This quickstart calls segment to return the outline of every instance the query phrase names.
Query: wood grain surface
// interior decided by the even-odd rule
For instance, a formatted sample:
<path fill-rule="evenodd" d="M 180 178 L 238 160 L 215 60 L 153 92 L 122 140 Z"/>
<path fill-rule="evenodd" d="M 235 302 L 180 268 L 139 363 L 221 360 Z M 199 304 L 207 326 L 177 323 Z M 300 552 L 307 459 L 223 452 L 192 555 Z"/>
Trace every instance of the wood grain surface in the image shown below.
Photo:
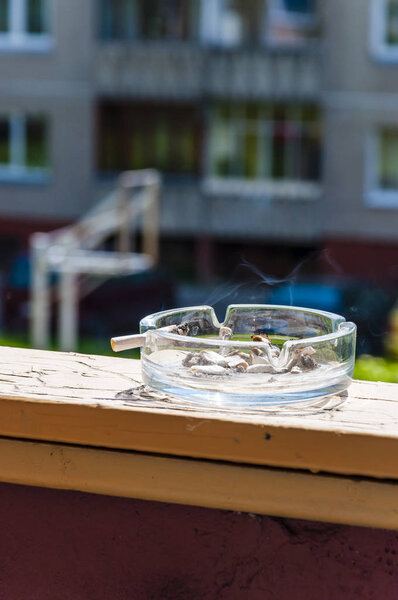
<path fill-rule="evenodd" d="M 234 462 L 369 477 L 398 479 L 398 385 L 368 382 L 353 382 L 346 396 L 324 403 L 323 408 L 285 408 L 281 410 L 222 409 L 217 407 L 206 407 L 179 401 L 160 393 L 152 393 L 142 385 L 139 360 L 1 347 L 0 352 L 0 436 L 65 443 Z"/>

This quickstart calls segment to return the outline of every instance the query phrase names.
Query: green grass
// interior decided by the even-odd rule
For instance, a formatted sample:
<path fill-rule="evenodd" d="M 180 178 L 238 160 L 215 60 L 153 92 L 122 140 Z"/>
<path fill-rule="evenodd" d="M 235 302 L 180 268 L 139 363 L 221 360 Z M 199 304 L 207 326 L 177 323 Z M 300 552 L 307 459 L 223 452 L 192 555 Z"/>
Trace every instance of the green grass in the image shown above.
<path fill-rule="evenodd" d="M 376 357 L 367 355 L 363 355 L 357 358 L 354 373 L 354 378 L 363 380 L 378 381 L 383 381 L 393 383 L 398 383 L 398 361 L 390 358 Z"/>
<path fill-rule="evenodd" d="M 82 338 L 79 340 L 77 352 L 87 354 L 92 354 L 114 356 L 118 356 L 126 358 L 139 358 L 139 349 L 125 351 L 119 354 L 112 351 L 109 340 L 99 341 L 93 338 Z M 32 348 L 28 336 L 21 334 L 15 334 L 9 335 L 5 334 L 5 335 L 0 336 L 0 346 L 20 347 L 25 348 Z M 60 350 L 53 342 L 49 349 L 52 350 Z"/>
<path fill-rule="evenodd" d="M 96 354 L 112 356 L 114 357 L 117 356 L 125 358 L 134 358 L 138 359 L 140 355 L 139 349 L 130 350 L 119 353 L 115 353 L 112 349 L 110 345 L 110 341 L 100 341 L 93 339 L 88 338 L 84 338 L 79 340 L 78 348 L 78 352 L 86 354 Z"/>

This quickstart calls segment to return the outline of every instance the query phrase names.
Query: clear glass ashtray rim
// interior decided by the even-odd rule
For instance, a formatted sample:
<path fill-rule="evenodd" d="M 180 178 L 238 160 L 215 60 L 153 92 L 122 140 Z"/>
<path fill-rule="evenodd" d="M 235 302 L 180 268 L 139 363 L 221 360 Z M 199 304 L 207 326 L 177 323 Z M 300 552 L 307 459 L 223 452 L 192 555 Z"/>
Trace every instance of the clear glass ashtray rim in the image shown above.
<path fill-rule="evenodd" d="M 348 321 L 341 315 L 318 309 L 287 305 L 255 304 L 232 304 L 227 307 L 224 321 L 220 323 L 213 307 L 205 305 L 192 306 L 166 310 L 148 315 L 140 321 L 140 331 L 144 333 L 149 332 L 171 341 L 181 341 L 182 335 L 165 330 L 164 327 L 157 328 L 155 324 L 158 319 L 184 313 L 203 311 L 208 313 L 215 328 L 220 328 L 227 325 L 229 316 L 233 311 L 241 309 L 266 310 L 276 311 L 285 310 L 324 317 L 330 320 L 335 330 L 327 334 L 284 340 L 281 349 L 286 352 L 302 345 L 311 345 L 328 342 L 332 342 L 338 339 L 355 333 L 357 329 L 355 323 Z M 206 347 L 212 346 L 222 348 L 236 347 L 245 348 L 251 348 L 261 346 L 262 342 L 255 341 L 225 340 L 214 338 L 204 338 L 186 335 L 182 337 L 187 344 Z"/>

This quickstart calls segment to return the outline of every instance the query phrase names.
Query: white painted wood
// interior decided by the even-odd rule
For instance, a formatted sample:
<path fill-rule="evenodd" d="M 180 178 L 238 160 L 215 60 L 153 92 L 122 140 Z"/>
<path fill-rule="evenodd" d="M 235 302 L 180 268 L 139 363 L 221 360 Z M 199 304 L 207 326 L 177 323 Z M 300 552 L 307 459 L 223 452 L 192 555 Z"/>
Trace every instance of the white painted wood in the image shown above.
<path fill-rule="evenodd" d="M 49 288 L 48 274 L 45 256 L 47 246 L 46 235 L 38 233 L 32 237 L 31 244 L 32 273 L 30 305 L 30 310 L 31 336 L 35 347 L 40 348 L 46 348 L 49 344 L 50 293 Z"/>
<path fill-rule="evenodd" d="M 279 424 L 288 427 L 334 431 L 340 434 L 358 431 L 368 436 L 381 435 L 396 437 L 398 450 L 398 385 L 382 382 L 354 381 L 348 389 L 345 402 L 335 410 L 293 409 L 287 408 L 269 410 L 259 407 L 241 409 L 205 406 L 180 400 L 159 392 L 146 395 L 139 392 L 135 397 L 126 392 L 142 385 L 140 360 L 116 357 L 4 347 L 0 347 L 0 398 L 15 397 L 30 399 L 42 399 L 47 402 L 68 402 L 115 407 L 125 410 L 137 408 L 151 410 L 186 412 L 192 415 L 243 422 Z"/>
<path fill-rule="evenodd" d="M 151 390 L 142 384 L 139 360 L 0 347 L 0 436 L 107 447 L 280 467 L 398 480 L 398 385 L 379 382 L 353 382 L 339 404 L 324 402 L 317 407 L 227 408 L 211 405 L 206 406 L 176 399 L 169 395 Z"/>
<path fill-rule="evenodd" d="M 59 279 L 59 316 L 58 320 L 59 330 L 59 342 L 61 350 L 66 351 L 71 351 L 76 349 L 78 340 L 78 283 L 76 274 L 68 271 L 60 272 Z"/>
<path fill-rule="evenodd" d="M 49 278 L 50 272 L 60 274 L 59 295 L 60 308 L 58 328 L 60 345 L 63 350 L 73 350 L 77 348 L 78 334 L 78 307 L 79 291 L 77 282 L 80 275 L 108 277 L 127 275 L 147 270 L 153 267 L 158 258 L 159 215 L 158 201 L 160 178 L 156 171 L 150 169 L 139 171 L 122 173 L 119 180 L 119 188 L 74 225 L 33 238 L 32 247 L 33 261 L 31 323 L 33 346 L 41 348 L 47 346 L 49 341 L 49 301 L 45 299 L 44 284 Z M 141 221 L 143 232 L 143 253 L 131 253 L 130 233 Z M 99 251 L 95 249 L 111 233 L 119 234 L 119 252 Z M 134 193 L 137 188 L 143 188 L 138 194 Z"/>

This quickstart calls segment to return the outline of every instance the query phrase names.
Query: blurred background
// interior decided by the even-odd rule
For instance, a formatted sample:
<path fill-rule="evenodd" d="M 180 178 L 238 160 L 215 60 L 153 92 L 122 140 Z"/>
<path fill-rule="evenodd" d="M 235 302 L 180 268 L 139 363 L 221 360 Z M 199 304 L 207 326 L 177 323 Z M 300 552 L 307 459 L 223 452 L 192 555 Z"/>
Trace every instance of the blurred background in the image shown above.
<path fill-rule="evenodd" d="M 1 343 L 106 352 L 111 335 L 134 333 L 142 316 L 171 306 L 213 304 L 220 319 L 228 303 L 253 302 L 308 306 L 341 313 L 359 325 L 357 377 L 398 380 L 398 0 L 96 0 L 0 0 L 0 317 Z M 70 267 L 73 251 L 81 267 L 78 251 L 145 254 L 140 218 L 120 217 L 120 174 L 124 171 L 154 168 L 160 173 L 159 218 L 153 215 L 152 234 L 160 238 L 156 264 L 103 270 L 89 256 L 83 269 Z M 33 264 L 39 270 L 44 263 L 49 289 L 36 312 L 42 325 L 47 320 L 49 336 L 31 338 Z M 59 338 L 60 297 L 75 294 L 65 305 L 63 329 L 67 330 L 72 308 L 77 312 L 76 340 L 65 345 Z M 73 225 L 72 229 L 40 238 L 31 246 L 35 232 L 52 232 Z M 74 250 L 58 254 L 60 241 Z M 59 269 L 69 255 L 69 268 Z"/>

